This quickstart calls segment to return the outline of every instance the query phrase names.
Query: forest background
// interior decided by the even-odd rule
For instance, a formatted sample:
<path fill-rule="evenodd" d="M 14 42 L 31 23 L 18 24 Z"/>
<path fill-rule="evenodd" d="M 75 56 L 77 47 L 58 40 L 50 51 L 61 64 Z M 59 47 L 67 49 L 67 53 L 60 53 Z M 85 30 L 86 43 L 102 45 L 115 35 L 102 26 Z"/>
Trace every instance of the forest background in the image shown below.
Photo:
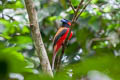
<path fill-rule="evenodd" d="M 62 59 L 61 70 L 55 73 L 54 78 L 56 80 L 61 80 L 62 77 L 65 80 L 77 80 L 81 79 L 86 80 L 84 79 L 93 80 L 119 80 L 120 78 L 119 73 L 120 75 L 120 69 L 119 71 L 120 65 L 120 11 L 120 1 L 118 0 L 92 0 L 86 8 L 84 12 L 83 12 L 75 23 L 73 28 L 72 29 L 73 33 L 74 33 L 72 38 L 69 42 L 66 49 L 65 48 L 65 53 Z M 29 25 L 28 13 L 27 12 L 25 6 L 24 0 L 1 0 L 0 3 L 0 78 L 3 78 L 11 80 L 51 80 L 52 78 L 42 73 L 41 69 L 40 62 L 36 53 L 35 49 L 31 35 L 31 31 Z M 64 18 L 65 19 L 71 20 L 73 16 L 73 11 L 69 5 L 67 0 L 33 0 L 38 16 L 38 20 L 40 28 L 43 41 L 49 58 L 51 64 L 53 50 L 52 49 L 52 40 L 57 30 L 61 25 L 61 24 L 60 20 Z M 71 0 L 73 7 L 77 7 L 80 1 L 81 0 Z M 84 1 L 87 2 L 87 0 Z"/>

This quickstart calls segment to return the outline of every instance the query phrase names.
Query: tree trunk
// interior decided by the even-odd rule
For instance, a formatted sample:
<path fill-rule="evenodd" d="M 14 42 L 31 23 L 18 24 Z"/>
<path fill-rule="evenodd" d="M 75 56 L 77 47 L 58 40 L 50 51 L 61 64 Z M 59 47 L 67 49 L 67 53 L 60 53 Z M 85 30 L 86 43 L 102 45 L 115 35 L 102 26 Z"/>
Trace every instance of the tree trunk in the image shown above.
<path fill-rule="evenodd" d="M 43 43 L 40 31 L 37 19 L 37 15 L 36 11 L 34 7 L 33 1 L 31 0 L 24 0 L 25 2 L 26 7 L 28 14 L 30 23 L 30 27 L 32 35 L 32 40 L 33 38 L 34 43 L 38 56 L 40 60 L 40 63 L 42 67 L 43 72 L 44 72 L 52 76 L 53 76 L 53 75 L 50 64 L 47 54 L 46 50 Z"/>

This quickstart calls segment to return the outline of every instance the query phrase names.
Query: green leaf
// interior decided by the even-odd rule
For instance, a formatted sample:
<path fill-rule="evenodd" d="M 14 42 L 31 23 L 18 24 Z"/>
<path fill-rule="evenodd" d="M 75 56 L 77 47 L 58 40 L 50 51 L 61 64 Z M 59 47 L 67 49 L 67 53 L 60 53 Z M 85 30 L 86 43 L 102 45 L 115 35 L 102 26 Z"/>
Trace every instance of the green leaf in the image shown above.
<path fill-rule="evenodd" d="M 89 16 L 88 12 L 83 12 L 80 16 L 83 18 L 87 18 Z"/>
<path fill-rule="evenodd" d="M 16 36 L 11 39 L 10 40 L 11 43 L 23 44 L 27 44 L 32 42 L 32 41 L 31 37 L 27 36 L 21 36 L 23 35 L 19 36 Z"/>
<path fill-rule="evenodd" d="M 108 5 L 102 10 L 105 12 L 110 12 L 111 11 L 111 7 L 112 6 Z"/>
<path fill-rule="evenodd" d="M 76 34 L 80 34 L 76 36 L 77 38 L 77 40 L 80 44 L 81 45 L 83 46 L 81 47 L 85 46 L 86 42 L 86 40 L 92 37 L 93 35 L 91 31 L 90 33 L 90 30 L 84 27 L 85 28 L 81 28 L 81 30 L 78 30 Z M 87 33 L 86 34 L 86 32 L 87 32 Z M 84 36 L 83 37 L 83 35 L 84 35 Z"/>
<path fill-rule="evenodd" d="M 3 26 L 4 24 L 5 29 L 3 31 L 3 35 L 10 35 L 16 32 L 20 31 L 19 22 L 15 21 L 11 22 L 8 20 L 0 19 L 0 22 Z"/>
<path fill-rule="evenodd" d="M 24 26 L 22 29 L 22 33 L 25 34 L 26 33 L 30 33 L 30 31 L 27 26 Z"/>
<path fill-rule="evenodd" d="M 98 0 L 91 0 L 91 3 L 94 4 L 98 2 Z"/>
<path fill-rule="evenodd" d="M 11 9 L 9 8 L 15 9 L 20 8 L 24 8 L 24 7 L 23 3 L 19 0 L 15 1 L 8 2 L 5 6 L 5 8 Z"/>
<path fill-rule="evenodd" d="M 0 33 L 0 37 L 2 37 L 6 39 L 11 39 L 11 37 L 7 35 L 1 34 Z"/>
<path fill-rule="evenodd" d="M 98 16 L 101 16 L 102 14 L 99 10 L 98 8 L 94 8 L 94 10 Z"/>
<path fill-rule="evenodd" d="M 26 64 L 25 64 L 23 55 L 15 50 L 19 50 L 15 47 L 10 47 L 8 48 L 1 48 L 0 51 L 1 51 L 0 54 L 0 62 L 3 61 L 1 62 L 5 62 L 3 63 L 7 65 L 5 66 L 8 73 L 11 72 L 23 72 L 25 68 Z M 3 64 L 1 63 L 0 63 L 1 66 Z M 17 65 L 17 66 L 16 67 L 16 65 Z M 19 67 L 18 68 L 18 66 L 19 66 Z"/>
<path fill-rule="evenodd" d="M 71 1 L 73 5 L 74 6 L 78 6 L 78 4 L 79 4 L 81 0 L 71 0 Z"/>
<path fill-rule="evenodd" d="M 18 8 L 24 8 L 23 3 L 20 2 L 22 1 L 17 1 L 15 5 L 17 9 Z"/>
<path fill-rule="evenodd" d="M 120 72 L 119 70 L 118 70 L 120 66 L 119 59 L 120 61 L 120 57 L 113 57 L 115 56 L 111 53 L 100 53 L 100 52 L 98 53 L 103 55 L 99 56 L 101 55 L 94 55 L 94 56 L 90 58 L 86 58 L 85 60 L 78 63 L 74 64 L 70 66 L 70 64 L 67 68 L 67 70 L 71 69 L 73 74 L 73 80 L 79 77 L 79 78 L 83 76 L 86 76 L 89 71 L 96 70 L 102 72 L 106 74 L 115 80 L 119 80 L 120 76 L 118 75 Z"/>

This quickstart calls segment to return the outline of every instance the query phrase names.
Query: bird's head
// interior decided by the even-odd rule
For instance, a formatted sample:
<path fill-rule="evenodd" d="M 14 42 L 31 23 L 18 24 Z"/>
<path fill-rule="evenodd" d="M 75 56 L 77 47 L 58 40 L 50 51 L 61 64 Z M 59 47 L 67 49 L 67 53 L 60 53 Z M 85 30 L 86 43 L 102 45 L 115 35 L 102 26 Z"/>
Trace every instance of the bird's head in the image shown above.
<path fill-rule="evenodd" d="M 71 21 L 64 19 L 62 19 L 61 22 L 62 22 L 62 26 L 65 27 L 70 27 L 71 25 Z"/>

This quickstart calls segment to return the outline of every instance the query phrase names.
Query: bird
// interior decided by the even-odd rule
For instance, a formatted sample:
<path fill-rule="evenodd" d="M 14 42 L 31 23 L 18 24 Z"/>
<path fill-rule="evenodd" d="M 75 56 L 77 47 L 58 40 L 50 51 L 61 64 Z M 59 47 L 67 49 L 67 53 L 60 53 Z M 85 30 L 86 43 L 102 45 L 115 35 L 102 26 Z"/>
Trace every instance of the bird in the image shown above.
<path fill-rule="evenodd" d="M 62 21 L 61 19 L 62 25 L 58 30 L 55 35 L 53 39 L 53 51 L 52 64 L 52 70 L 54 70 L 54 66 L 56 55 L 59 50 L 62 46 L 64 44 L 65 40 L 66 39 L 70 29 L 71 23 L 72 22 L 66 19 L 62 19 Z M 68 39 L 69 40 L 70 40 L 73 34 L 72 30 Z"/>

